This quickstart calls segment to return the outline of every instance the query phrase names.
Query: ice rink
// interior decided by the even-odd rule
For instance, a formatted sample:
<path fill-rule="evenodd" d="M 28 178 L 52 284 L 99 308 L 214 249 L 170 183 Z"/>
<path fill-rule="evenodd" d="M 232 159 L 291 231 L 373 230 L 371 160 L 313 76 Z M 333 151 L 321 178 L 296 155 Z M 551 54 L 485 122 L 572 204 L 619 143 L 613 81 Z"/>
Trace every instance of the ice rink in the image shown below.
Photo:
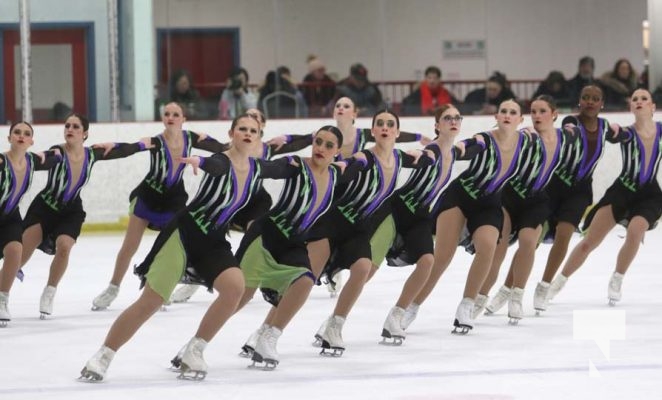
<path fill-rule="evenodd" d="M 0 400 L 37 399 L 160 399 L 194 400 L 215 399 L 398 399 L 402 400 L 565 399 L 657 399 L 662 389 L 662 270 L 661 255 L 662 229 L 650 232 L 624 282 L 622 301 L 615 307 L 607 307 L 606 291 L 623 230 L 617 228 L 571 279 L 543 316 L 535 317 L 532 307 L 533 289 L 540 278 L 549 247 L 542 244 L 525 297 L 526 316 L 518 326 L 508 326 L 505 308 L 497 315 L 477 319 L 474 330 L 464 337 L 450 334 L 455 309 L 461 297 L 470 258 L 461 248 L 428 302 L 421 307 L 417 320 L 409 327 L 407 338 L 401 347 L 379 345 L 382 324 L 411 268 L 382 267 L 366 288 L 347 321 L 343 334 L 347 349 L 341 358 L 321 357 L 311 343 L 316 330 L 335 305 L 324 286 L 313 289 L 310 299 L 279 340 L 280 366 L 270 372 L 247 369 L 251 361 L 237 356 L 247 336 L 260 325 L 269 305 L 257 297 L 228 323 L 206 349 L 205 355 L 210 371 L 203 382 L 180 381 L 168 368 L 170 360 L 193 334 L 213 295 L 200 290 L 188 303 L 172 305 L 155 315 L 116 356 L 103 383 L 83 383 L 76 381 L 86 360 L 97 351 L 115 317 L 138 296 L 138 281 L 132 274 L 126 277 L 118 298 L 108 311 L 91 312 L 91 300 L 108 284 L 121 235 L 83 234 L 74 248 L 69 268 L 56 294 L 53 316 L 39 321 L 38 301 L 46 279 L 50 258 L 38 252 L 26 267 L 25 283 L 15 282 L 9 304 L 13 319 L 7 327 L 0 330 Z M 607 317 L 605 326 L 594 318 L 574 318 L 575 312 L 584 310 Z M 606 353 L 590 337 L 613 338 Z M 155 236 L 146 236 L 136 258 L 145 255 Z M 237 243 L 242 235 L 234 233 L 231 240 Z M 592 336 L 591 328 L 601 334 Z"/>

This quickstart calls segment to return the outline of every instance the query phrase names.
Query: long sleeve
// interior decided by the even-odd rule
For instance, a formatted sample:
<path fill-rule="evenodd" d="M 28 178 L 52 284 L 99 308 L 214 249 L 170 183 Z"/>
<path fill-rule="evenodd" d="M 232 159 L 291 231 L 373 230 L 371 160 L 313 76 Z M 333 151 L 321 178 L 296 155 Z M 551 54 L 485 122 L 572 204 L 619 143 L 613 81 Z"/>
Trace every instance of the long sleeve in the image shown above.
<path fill-rule="evenodd" d="M 100 160 L 109 160 L 123 158 L 130 156 L 138 152 L 146 150 L 146 148 L 142 142 L 138 142 L 134 143 L 116 143 L 114 148 L 104 156 L 105 149 L 100 148 L 96 148 L 92 149 L 94 153 L 96 158 Z M 154 138 L 151 139 L 154 141 Z"/>
<path fill-rule="evenodd" d="M 289 141 L 278 149 L 276 145 L 270 145 L 273 156 L 274 155 L 297 152 L 311 145 L 312 143 L 313 134 L 297 135 L 287 135 Z"/>
<path fill-rule="evenodd" d="M 200 157 L 200 161 L 199 168 L 209 174 L 213 176 L 219 176 L 227 173 L 230 171 L 231 165 L 230 159 L 224 154 L 215 154 L 209 157 Z"/>
<path fill-rule="evenodd" d="M 214 153 L 220 153 L 225 151 L 229 149 L 229 144 L 224 144 L 209 136 L 208 136 L 203 139 L 202 140 L 200 135 L 194 132 L 191 132 L 192 136 L 192 147 Z"/>
<path fill-rule="evenodd" d="M 44 152 L 45 156 L 44 162 L 42 162 L 40 157 L 34 153 L 29 153 L 34 161 L 35 170 L 48 170 L 58 163 L 62 161 L 62 155 L 58 154 L 51 150 L 47 150 L 49 151 Z"/>

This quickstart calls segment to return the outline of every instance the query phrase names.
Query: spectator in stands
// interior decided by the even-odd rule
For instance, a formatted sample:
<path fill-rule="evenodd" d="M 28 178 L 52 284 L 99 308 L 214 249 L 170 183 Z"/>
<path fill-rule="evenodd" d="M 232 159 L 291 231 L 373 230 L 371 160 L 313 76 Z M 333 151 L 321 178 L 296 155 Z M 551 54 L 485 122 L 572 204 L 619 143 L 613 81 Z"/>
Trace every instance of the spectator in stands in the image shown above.
<path fill-rule="evenodd" d="M 239 67 L 232 70 L 226 83 L 226 87 L 222 93 L 218 106 L 219 112 L 219 119 L 226 120 L 231 120 L 240 115 L 245 114 L 248 109 L 257 108 L 257 95 L 248 87 L 249 77 L 248 72 L 243 68 Z"/>
<path fill-rule="evenodd" d="M 307 109 L 305 101 L 295 82 L 291 79 L 291 73 L 289 68 L 285 66 L 280 66 L 274 71 L 269 71 L 265 77 L 265 81 L 259 91 L 258 109 L 264 113 L 266 118 L 284 118 L 307 117 Z"/>
<path fill-rule="evenodd" d="M 327 75 L 324 63 L 315 55 L 308 56 L 308 69 L 309 73 L 304 77 L 303 82 L 302 90 L 308 109 L 309 116 L 314 117 L 322 117 L 330 115 L 327 105 L 333 100 L 336 88 L 336 83 Z"/>
<path fill-rule="evenodd" d="M 534 99 L 535 99 L 542 95 L 549 95 L 555 100 L 557 107 L 562 108 L 571 107 L 573 103 L 571 102 L 566 80 L 562 72 L 554 70 L 550 72 L 543 82 L 542 81 L 532 97 Z"/>
<path fill-rule="evenodd" d="M 577 106 L 579 103 L 580 94 L 583 87 L 596 84 L 596 81 L 594 77 L 595 62 L 593 58 L 589 56 L 584 56 L 579 61 L 577 74 L 573 78 L 568 81 L 568 88 L 571 104 L 573 106 Z"/>
<path fill-rule="evenodd" d="M 495 114 L 499 105 L 504 101 L 510 99 L 516 100 L 516 96 L 509 88 L 506 76 L 498 71 L 495 71 L 488 79 L 484 88 L 480 88 L 472 91 L 465 96 L 465 104 L 463 108 L 465 113 L 470 112 L 474 114 L 491 115 Z"/>
<path fill-rule="evenodd" d="M 203 119 L 207 114 L 203 111 L 199 93 L 194 89 L 191 75 L 186 69 L 179 69 L 171 77 L 169 85 L 169 102 L 177 102 L 186 108 L 184 111 L 188 119 Z"/>
<path fill-rule="evenodd" d="M 629 60 L 622 58 L 615 63 L 612 70 L 604 73 L 600 78 L 600 83 L 604 93 L 605 99 L 605 107 L 611 109 L 625 110 L 627 108 L 630 94 L 637 88 L 637 83 L 638 77 Z"/>
<path fill-rule="evenodd" d="M 425 80 L 421 82 L 417 89 L 404 99 L 402 103 L 403 107 L 403 115 L 434 115 L 436 110 L 441 106 L 447 104 L 458 104 L 457 99 L 443 86 L 441 69 L 435 66 L 429 66 L 425 71 Z"/>
<path fill-rule="evenodd" d="M 346 78 L 339 82 L 336 88 L 336 93 L 334 97 L 334 101 L 342 97 L 348 97 L 353 101 L 358 110 L 358 116 L 374 115 L 377 110 L 385 107 L 381 93 L 377 86 L 368 80 L 368 71 L 361 63 L 355 63 L 350 68 L 350 75 Z"/>

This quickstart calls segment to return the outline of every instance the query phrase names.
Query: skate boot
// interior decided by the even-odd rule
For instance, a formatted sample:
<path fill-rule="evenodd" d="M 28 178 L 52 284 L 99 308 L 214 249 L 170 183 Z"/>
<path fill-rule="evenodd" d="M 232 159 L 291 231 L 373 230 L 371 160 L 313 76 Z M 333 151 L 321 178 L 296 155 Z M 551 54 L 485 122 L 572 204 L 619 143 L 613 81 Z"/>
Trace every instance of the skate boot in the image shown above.
<path fill-rule="evenodd" d="M 239 356 L 245 358 L 251 358 L 255 350 L 258 340 L 260 336 L 268 327 L 268 325 L 263 323 L 256 331 L 251 334 L 245 343 L 242 347 Z"/>
<path fill-rule="evenodd" d="M 488 304 L 485 311 L 485 315 L 491 315 L 499 311 L 502 307 L 506 305 L 509 300 L 511 296 L 511 289 L 504 285 L 499 290 L 489 305 Z"/>
<path fill-rule="evenodd" d="M 94 298 L 93 302 L 92 311 L 98 311 L 107 309 L 110 305 L 116 298 L 118 294 L 119 290 L 119 286 L 115 285 L 111 283 L 101 294 Z"/>
<path fill-rule="evenodd" d="M 50 286 L 46 286 L 43 291 L 40 301 L 40 308 L 39 306 L 40 314 L 40 319 L 44 320 L 47 315 L 51 315 L 53 310 L 53 302 L 56 291 L 56 287 Z"/>
<path fill-rule="evenodd" d="M 207 365 L 203 357 L 203 352 L 207 344 L 205 340 L 195 337 L 194 337 L 188 343 L 182 357 L 179 379 L 191 380 L 195 380 L 197 381 L 202 380 L 206 377 L 207 371 Z"/>
<path fill-rule="evenodd" d="M 188 301 L 192 296 L 199 288 L 199 285 L 187 284 L 182 284 L 178 289 L 174 291 L 169 300 L 172 303 L 183 303 Z"/>
<path fill-rule="evenodd" d="M 330 316 L 323 322 L 318 330 L 314 336 L 314 342 L 312 343 L 313 347 L 322 347 L 323 337 L 323 335 L 329 323 L 329 322 L 333 317 L 334 316 Z"/>
<path fill-rule="evenodd" d="M 406 307 L 405 313 L 401 320 L 401 329 L 406 330 L 411 323 L 416 319 L 417 313 L 419 309 L 420 305 L 412 302 L 407 308 Z"/>
<path fill-rule="evenodd" d="M 509 325 L 518 325 L 519 320 L 523 318 L 523 307 L 522 303 L 523 301 L 524 289 L 520 288 L 514 287 L 511 292 L 511 297 L 508 303 L 508 309 Z"/>
<path fill-rule="evenodd" d="M 384 324 L 381 335 L 383 338 L 380 344 L 389 345 L 400 346 L 407 335 L 402 328 L 402 319 L 405 313 L 403 308 L 396 306 L 392 308 L 387 317 Z M 392 339 L 390 341 L 386 339 Z"/>
<path fill-rule="evenodd" d="M 282 335 L 282 331 L 275 327 L 267 327 L 259 337 L 254 351 L 252 355 L 252 362 L 253 360 L 252 368 L 258 368 L 264 370 L 271 370 L 275 369 L 279 362 L 279 355 L 276 348 L 278 339 Z M 264 365 L 258 365 L 258 363 L 264 363 Z"/>
<path fill-rule="evenodd" d="M 561 274 L 559 274 L 551 283 L 549 289 L 547 299 L 547 303 L 551 300 L 562 290 L 566 283 L 568 279 L 568 278 Z"/>
<path fill-rule="evenodd" d="M 342 329 L 345 322 L 345 318 L 338 316 L 332 316 L 322 336 L 322 349 L 320 353 L 322 355 L 334 357 L 340 357 L 344 352 L 345 348 L 342 336 Z"/>
<path fill-rule="evenodd" d="M 472 313 L 472 318 L 475 319 L 482 314 L 486 307 L 489 297 L 485 295 L 481 294 L 480 294 L 476 297 L 475 302 L 475 304 L 474 309 Z"/>
<path fill-rule="evenodd" d="M 466 335 L 473 327 L 473 323 L 471 318 L 474 307 L 474 300 L 470 298 L 463 298 L 458 306 L 454 322 L 454 328 L 452 333 Z"/>
<path fill-rule="evenodd" d="M 540 316 L 541 312 L 545 311 L 547 306 L 548 299 L 548 295 L 550 284 L 546 282 L 542 281 L 537 284 L 534 295 L 534 307 L 537 316 Z"/>
<path fill-rule="evenodd" d="M 330 297 L 333 298 L 337 297 L 342 287 L 343 283 L 343 275 L 342 270 L 339 270 L 333 277 L 333 283 L 329 282 L 326 285 L 329 292 Z"/>
<path fill-rule="evenodd" d="M 92 358 L 88 360 L 85 366 L 81 371 L 81 375 L 78 379 L 85 382 L 99 382 L 103 380 L 110 364 L 116 352 L 106 346 L 102 346 Z"/>
<path fill-rule="evenodd" d="M 615 306 L 617 302 L 621 300 L 622 294 L 621 289 L 624 275 L 618 272 L 614 272 L 609 282 L 608 289 L 608 298 L 610 306 Z"/>
<path fill-rule="evenodd" d="M 0 292 L 0 327 L 6 327 L 8 323 L 12 319 L 8 309 L 8 292 Z"/>

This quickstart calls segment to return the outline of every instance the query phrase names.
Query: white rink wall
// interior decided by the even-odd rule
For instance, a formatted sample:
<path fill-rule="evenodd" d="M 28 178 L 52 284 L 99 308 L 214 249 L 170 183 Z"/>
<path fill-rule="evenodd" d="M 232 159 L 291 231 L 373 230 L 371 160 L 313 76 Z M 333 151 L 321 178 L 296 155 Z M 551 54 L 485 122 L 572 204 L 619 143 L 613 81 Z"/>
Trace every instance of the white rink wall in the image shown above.
<path fill-rule="evenodd" d="M 95 166 L 89 184 L 83 189 L 82 196 L 87 215 L 86 223 L 115 223 L 128 214 L 128 195 L 147 173 L 149 166 L 149 158 L 146 151 L 124 159 L 98 162 Z M 156 135 L 164 129 L 160 122 L 147 122 L 145 123 L 91 124 L 87 145 L 107 141 L 134 142 L 142 137 Z M 608 145 L 606 151 L 596 170 L 594 177 L 594 196 L 597 201 L 620 171 L 621 159 L 619 146 Z M 303 134 L 311 132 L 324 125 L 334 123 L 329 119 L 305 119 L 301 120 L 270 120 L 265 131 L 265 139 L 282 134 Z M 36 152 L 46 149 L 52 145 L 63 142 L 63 125 L 35 125 L 35 144 L 31 150 Z M 197 132 L 209 134 L 221 141 L 228 141 L 227 132 L 230 125 L 230 121 L 197 121 L 185 123 L 184 127 Z M 474 133 L 490 129 L 494 126 L 494 118 L 490 116 L 469 116 L 464 119 L 460 139 L 468 137 Z M 434 121 L 432 117 L 401 118 L 401 130 L 433 136 Z M 32 186 L 21 203 L 21 211 L 25 213 L 31 200 L 45 185 L 47 172 L 36 172 Z M 633 123 L 634 119 L 630 113 L 606 113 L 602 115 L 611 122 L 626 125 Z M 194 175 L 189 167 L 185 173 L 186 188 L 190 196 L 194 196 L 200 177 Z M 276 181 L 266 181 L 265 186 L 273 195 L 277 195 L 280 187 Z M 361 127 L 370 127 L 371 119 L 358 119 L 356 126 Z M 461 172 L 469 163 L 460 161 L 456 166 L 455 174 Z M 418 148 L 419 144 L 403 144 L 401 148 Z M 530 126 L 530 118 L 526 116 L 523 126 Z M 662 113 L 656 113 L 655 120 L 662 120 Z M 8 126 L 0 128 L 8 133 Z M 206 154 L 197 150 L 195 154 Z M 0 151 L 7 150 L 6 144 Z M 308 154 L 309 148 L 301 153 Z M 558 117 L 558 125 L 563 116 Z"/>

